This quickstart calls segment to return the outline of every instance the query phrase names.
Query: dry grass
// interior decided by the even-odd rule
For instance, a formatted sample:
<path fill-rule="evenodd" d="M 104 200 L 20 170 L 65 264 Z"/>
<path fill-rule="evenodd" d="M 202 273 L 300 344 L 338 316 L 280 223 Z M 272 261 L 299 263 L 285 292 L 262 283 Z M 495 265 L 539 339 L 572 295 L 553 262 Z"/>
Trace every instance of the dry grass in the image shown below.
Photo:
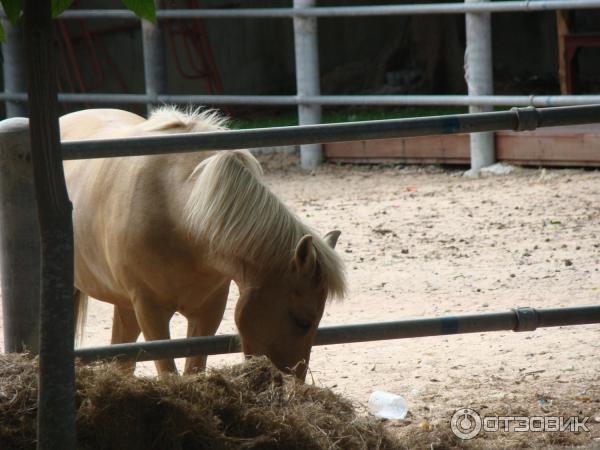
<path fill-rule="evenodd" d="M 80 366 L 77 370 L 77 428 L 79 449 L 162 449 L 364 449 L 394 449 L 400 447 L 379 422 L 359 415 L 350 402 L 326 389 L 299 383 L 293 378 L 278 371 L 265 358 L 256 358 L 244 364 L 191 377 L 141 378 L 125 376 L 113 365 Z M 21 355 L 1 355 L 0 360 L 0 449 L 34 449 L 37 387 L 37 362 Z"/>

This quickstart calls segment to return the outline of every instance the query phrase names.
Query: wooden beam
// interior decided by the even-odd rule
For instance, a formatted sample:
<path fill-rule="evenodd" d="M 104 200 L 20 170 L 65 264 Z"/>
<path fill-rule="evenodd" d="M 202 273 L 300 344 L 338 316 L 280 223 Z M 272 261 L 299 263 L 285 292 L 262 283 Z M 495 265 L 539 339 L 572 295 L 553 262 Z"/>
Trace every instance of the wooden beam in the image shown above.
<path fill-rule="evenodd" d="M 40 339 L 37 448 L 41 450 L 57 449 L 66 450 L 75 450 L 74 356 L 73 291 L 73 252 L 72 207 L 67 194 L 61 155 L 58 118 L 57 85 L 57 69 L 50 0 L 24 0 L 26 46 L 27 50 L 26 62 L 27 66 L 32 160 L 40 229 L 42 256 L 41 322 Z"/>
<path fill-rule="evenodd" d="M 575 126 L 552 127 L 523 132 L 501 131 L 496 133 L 496 160 L 521 165 L 546 166 L 600 167 L 600 125 L 577 125 Z M 327 143 L 324 147 L 327 160 L 341 162 L 374 163 L 431 164 L 431 163 L 464 165 L 469 163 L 469 140 L 466 134 L 430 136 L 362 141 Z"/>

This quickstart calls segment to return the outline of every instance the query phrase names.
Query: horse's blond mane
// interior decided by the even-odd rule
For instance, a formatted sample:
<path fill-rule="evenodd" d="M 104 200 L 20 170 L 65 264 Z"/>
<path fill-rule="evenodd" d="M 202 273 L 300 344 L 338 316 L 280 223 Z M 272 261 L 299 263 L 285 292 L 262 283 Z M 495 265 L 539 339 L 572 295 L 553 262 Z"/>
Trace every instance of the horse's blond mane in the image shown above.
<path fill-rule="evenodd" d="M 198 108 L 189 108 L 183 111 L 179 110 L 176 106 L 169 105 L 159 107 L 152 111 L 148 119 L 139 126 L 145 131 L 154 132 L 185 133 L 219 131 L 226 129 L 227 119 L 214 110 Z"/>
<path fill-rule="evenodd" d="M 277 198 L 261 180 L 262 169 L 258 161 L 246 150 L 221 152 L 201 162 L 193 172 L 194 184 L 185 208 L 187 226 L 194 236 L 206 240 L 217 254 L 235 254 L 265 270 L 279 270 L 290 263 L 295 248 L 302 236 L 311 233 L 321 273 L 330 296 L 341 298 L 345 291 L 345 280 L 343 264 L 336 252 L 317 234 L 305 224 Z"/>

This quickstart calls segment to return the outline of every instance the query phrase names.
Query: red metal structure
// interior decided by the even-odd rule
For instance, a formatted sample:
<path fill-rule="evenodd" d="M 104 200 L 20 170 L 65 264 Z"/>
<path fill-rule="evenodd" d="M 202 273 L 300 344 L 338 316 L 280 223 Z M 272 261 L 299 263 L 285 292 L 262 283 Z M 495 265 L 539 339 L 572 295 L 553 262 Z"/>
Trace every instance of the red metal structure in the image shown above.
<path fill-rule="evenodd" d="M 81 19 L 73 21 L 77 28 L 67 26 L 67 20 L 56 20 L 55 34 L 59 45 L 60 68 L 58 84 L 59 92 L 86 93 L 101 89 L 108 79 L 114 79 L 122 92 L 130 94 L 131 90 L 122 71 L 111 55 L 103 40 L 104 35 L 122 31 L 132 31 L 138 29 L 138 25 L 123 25 L 91 30 L 87 22 Z M 207 31 L 203 19 L 186 20 L 175 19 L 163 22 L 167 43 L 178 73 L 183 79 L 202 80 L 207 93 L 221 95 L 223 91 L 222 81 L 217 67 Z M 200 2 L 196 0 L 186 0 L 186 7 L 190 9 L 200 9 Z M 81 0 L 75 0 L 71 8 L 79 8 Z M 87 76 L 83 69 L 84 65 L 90 69 Z M 79 50 L 80 46 L 84 48 L 84 53 Z M 84 107 L 92 107 L 86 102 Z M 62 109 L 68 108 L 64 104 Z"/>
<path fill-rule="evenodd" d="M 58 82 L 59 92 L 85 93 L 100 89 L 108 78 L 114 78 L 123 92 L 130 92 L 129 87 L 121 71 L 108 50 L 102 39 L 103 35 L 120 31 L 127 31 L 135 29 L 136 25 L 129 25 L 91 31 L 85 20 L 76 20 L 77 32 L 67 26 L 67 20 L 55 20 L 55 34 L 58 44 L 60 61 Z M 84 64 L 91 68 L 91 76 L 85 77 L 82 70 Z M 82 45 L 85 51 L 83 55 L 77 52 L 78 45 Z M 72 8 L 79 8 L 80 0 L 74 0 Z M 87 102 L 84 107 L 91 107 Z M 62 109 L 67 109 L 65 104 Z"/>
<path fill-rule="evenodd" d="M 189 20 L 174 19 L 165 22 L 165 28 L 169 45 L 179 74 L 185 79 L 203 79 L 207 93 L 220 95 L 224 92 L 220 76 L 214 58 L 203 19 Z M 186 9 L 200 9 L 200 4 L 198 0 L 186 0 Z"/>

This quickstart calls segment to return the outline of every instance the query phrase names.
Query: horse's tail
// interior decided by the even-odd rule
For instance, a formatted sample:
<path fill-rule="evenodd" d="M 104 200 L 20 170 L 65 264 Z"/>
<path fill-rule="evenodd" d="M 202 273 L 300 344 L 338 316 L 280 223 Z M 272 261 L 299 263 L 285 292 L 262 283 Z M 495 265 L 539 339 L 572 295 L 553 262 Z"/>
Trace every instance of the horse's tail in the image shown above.
<path fill-rule="evenodd" d="M 75 288 L 74 297 L 74 312 L 75 334 L 75 345 L 78 347 L 82 345 L 83 339 L 83 334 L 86 321 L 88 305 L 88 295 L 79 290 Z"/>

